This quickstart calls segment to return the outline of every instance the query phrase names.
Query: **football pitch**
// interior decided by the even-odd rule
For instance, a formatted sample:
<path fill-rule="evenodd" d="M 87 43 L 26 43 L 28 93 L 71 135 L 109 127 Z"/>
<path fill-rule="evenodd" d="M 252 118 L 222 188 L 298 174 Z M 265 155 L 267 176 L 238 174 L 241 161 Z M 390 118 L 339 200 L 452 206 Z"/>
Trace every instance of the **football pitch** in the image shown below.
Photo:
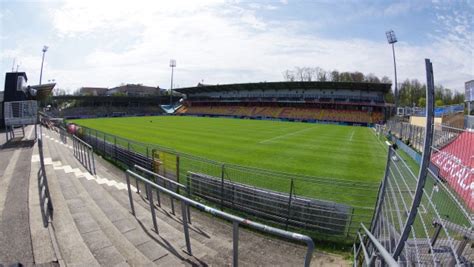
<path fill-rule="evenodd" d="M 292 122 L 222 118 L 189 117 L 173 116 L 156 116 L 154 117 L 132 117 L 87 119 L 73 120 L 74 123 L 132 140 L 144 143 L 155 144 L 193 155 L 221 162 L 253 167 L 281 172 L 333 179 L 340 179 L 363 182 L 379 182 L 383 175 L 386 158 L 386 150 L 374 134 L 372 129 L 365 127 L 346 126 Z"/>

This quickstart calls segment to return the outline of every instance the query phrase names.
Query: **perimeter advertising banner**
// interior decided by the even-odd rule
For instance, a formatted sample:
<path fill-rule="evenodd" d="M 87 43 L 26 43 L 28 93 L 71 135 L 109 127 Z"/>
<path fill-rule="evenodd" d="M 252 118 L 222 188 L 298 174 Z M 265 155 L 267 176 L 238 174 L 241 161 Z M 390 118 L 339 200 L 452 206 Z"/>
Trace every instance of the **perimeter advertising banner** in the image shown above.
<path fill-rule="evenodd" d="M 447 181 L 454 190 L 464 201 L 467 206 L 474 212 L 474 132 L 463 132 L 452 142 L 432 155 L 431 161 L 439 168 L 439 175 Z"/>
<path fill-rule="evenodd" d="M 465 101 L 474 101 L 474 80 L 472 80 L 465 83 Z"/>

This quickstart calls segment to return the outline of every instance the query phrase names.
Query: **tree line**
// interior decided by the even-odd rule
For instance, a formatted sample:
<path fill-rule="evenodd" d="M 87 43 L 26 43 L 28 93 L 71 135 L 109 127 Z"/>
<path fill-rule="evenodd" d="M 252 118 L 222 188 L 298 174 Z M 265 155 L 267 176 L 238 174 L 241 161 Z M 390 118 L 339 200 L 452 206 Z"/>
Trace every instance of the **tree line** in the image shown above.
<path fill-rule="evenodd" d="M 348 82 L 388 83 L 392 83 L 391 79 L 386 76 L 378 77 L 374 73 L 365 74 L 359 71 L 351 72 L 340 72 L 336 70 L 327 71 L 319 67 L 296 67 L 292 70 L 287 70 L 283 72 L 283 77 L 285 81 L 317 81 Z M 407 79 L 403 82 L 399 83 L 398 94 L 399 106 L 411 106 L 426 107 L 426 102 L 425 94 L 426 92 L 426 84 L 422 83 L 416 79 Z M 446 88 L 442 85 L 435 85 L 435 105 L 440 106 L 464 103 L 464 94 L 457 91 Z M 386 103 L 395 103 L 394 99 L 393 85 L 392 88 L 385 96 Z"/>
<path fill-rule="evenodd" d="M 399 106 L 411 106 L 426 107 L 426 100 L 425 95 L 426 89 L 426 85 L 415 79 L 411 80 L 407 79 L 400 84 L 399 93 Z M 449 105 L 460 104 L 464 102 L 464 94 L 460 92 L 447 88 L 442 85 L 435 85 L 435 106 L 442 106 Z"/>
<path fill-rule="evenodd" d="M 380 78 L 372 73 L 366 74 L 357 71 L 355 72 L 340 72 L 336 70 L 327 71 L 319 67 L 296 67 L 292 70 L 287 70 L 283 72 L 283 76 L 285 81 L 322 81 L 345 82 L 358 82 L 381 83 L 391 83 L 391 81 L 386 75 Z"/>

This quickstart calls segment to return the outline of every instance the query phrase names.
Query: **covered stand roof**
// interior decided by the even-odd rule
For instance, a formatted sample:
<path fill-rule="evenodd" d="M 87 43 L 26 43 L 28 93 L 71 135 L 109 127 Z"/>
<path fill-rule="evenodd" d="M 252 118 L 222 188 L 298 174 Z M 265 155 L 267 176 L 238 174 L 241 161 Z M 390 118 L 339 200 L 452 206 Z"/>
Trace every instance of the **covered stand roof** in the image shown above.
<path fill-rule="evenodd" d="M 340 89 L 358 90 L 375 91 L 380 91 L 386 94 L 390 89 L 392 84 L 384 83 L 376 83 L 354 82 L 321 82 L 271 82 L 249 83 L 234 84 L 214 85 L 202 85 L 194 87 L 190 87 L 174 89 L 176 91 L 185 94 L 207 92 L 249 90 L 287 90 L 310 89 L 331 89 L 335 90 Z"/>

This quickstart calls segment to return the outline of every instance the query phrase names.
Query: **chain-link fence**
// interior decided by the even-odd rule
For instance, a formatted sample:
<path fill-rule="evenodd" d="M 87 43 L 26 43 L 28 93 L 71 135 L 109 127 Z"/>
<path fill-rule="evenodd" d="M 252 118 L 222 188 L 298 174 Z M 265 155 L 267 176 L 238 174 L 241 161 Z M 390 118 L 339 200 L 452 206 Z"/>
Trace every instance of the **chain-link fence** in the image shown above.
<path fill-rule="evenodd" d="M 434 89 L 431 63 L 427 61 L 428 84 L 427 95 L 427 122 L 424 128 L 413 126 L 401 121 L 388 121 L 384 131 L 397 142 L 399 149 L 389 148 L 386 170 L 378 196 L 377 204 L 369 232 L 364 229 L 354 247 L 355 265 L 393 262 L 394 260 L 403 266 L 472 266 L 474 262 L 473 239 L 473 216 L 474 204 L 473 200 L 474 180 L 474 133 L 465 130 L 434 124 Z M 417 158 L 412 156 L 418 154 L 414 149 L 419 150 L 423 153 Z M 403 144 L 412 144 L 411 148 Z"/>
<path fill-rule="evenodd" d="M 384 133 L 390 135 L 394 136 L 405 143 L 409 145 L 417 151 L 421 152 L 423 148 L 423 144 L 425 133 L 425 127 L 410 124 L 410 123 L 395 119 L 388 121 L 384 129 Z M 435 148 L 439 148 L 444 146 L 456 138 L 456 137 L 465 130 L 452 127 L 445 125 L 440 124 L 434 126 L 433 144 Z"/>
<path fill-rule="evenodd" d="M 195 198 L 222 209 L 227 209 L 244 214 L 255 220 L 276 225 L 284 228 L 308 233 L 319 239 L 341 242 L 347 242 L 353 238 L 361 222 L 370 223 L 373 213 L 376 198 L 379 187 L 378 183 L 372 183 L 307 176 L 284 173 L 242 166 L 214 161 L 180 152 L 156 145 L 140 143 L 96 130 L 81 126 L 76 134 L 82 139 L 93 147 L 95 151 L 125 169 L 132 169 L 134 165 L 138 165 L 190 187 L 191 197 Z"/>

